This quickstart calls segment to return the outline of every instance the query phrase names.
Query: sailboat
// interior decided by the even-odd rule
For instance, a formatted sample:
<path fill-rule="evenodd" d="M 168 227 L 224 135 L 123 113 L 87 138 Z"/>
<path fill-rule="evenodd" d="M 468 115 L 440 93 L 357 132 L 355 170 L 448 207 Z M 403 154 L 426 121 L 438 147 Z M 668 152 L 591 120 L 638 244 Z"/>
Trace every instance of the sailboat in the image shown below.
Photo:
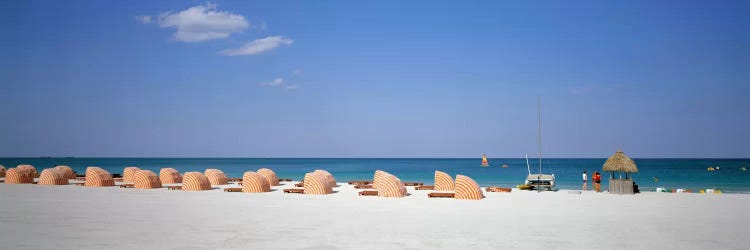
<path fill-rule="evenodd" d="M 487 159 L 486 154 L 482 154 L 482 158 L 481 167 L 489 167 L 489 164 Z"/>
<path fill-rule="evenodd" d="M 532 174 L 530 170 L 530 166 L 528 162 L 528 156 L 526 156 L 527 165 L 528 171 L 528 175 L 525 181 L 525 185 L 519 185 L 518 188 L 521 189 L 535 189 L 540 190 L 542 189 L 553 190 L 555 183 L 555 178 L 554 174 L 542 174 L 542 162 L 541 139 L 541 102 L 539 97 L 538 102 L 538 136 L 539 158 L 539 174 Z"/>

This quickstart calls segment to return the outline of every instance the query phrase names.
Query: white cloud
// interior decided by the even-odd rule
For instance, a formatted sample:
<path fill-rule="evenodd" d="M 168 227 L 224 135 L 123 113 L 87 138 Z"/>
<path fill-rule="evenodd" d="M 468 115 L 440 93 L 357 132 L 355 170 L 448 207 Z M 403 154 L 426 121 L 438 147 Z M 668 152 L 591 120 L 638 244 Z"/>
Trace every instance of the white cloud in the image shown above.
<path fill-rule="evenodd" d="M 235 49 L 228 49 L 219 52 L 222 54 L 229 56 L 254 55 L 270 51 L 279 47 L 283 45 L 290 45 L 294 42 L 292 39 L 281 37 L 283 36 L 269 36 L 264 38 L 258 39 L 247 43 L 239 48 Z"/>
<path fill-rule="evenodd" d="M 277 78 L 272 81 L 268 82 L 264 82 L 259 85 L 264 86 L 268 86 L 272 87 L 281 86 L 284 84 L 284 79 L 282 78 Z"/>
<path fill-rule="evenodd" d="M 215 4 L 207 3 L 204 5 L 198 5 L 176 13 L 168 12 L 162 13 L 158 18 L 158 24 L 164 28 L 174 27 L 177 31 L 173 34 L 174 40 L 185 42 L 199 42 L 217 39 L 227 38 L 234 33 L 240 32 L 248 28 L 250 25 L 244 16 L 234 14 L 224 11 L 217 11 Z M 142 22 L 147 19 L 139 20 L 143 23 L 151 23 L 151 17 L 148 17 L 148 22 Z"/>
<path fill-rule="evenodd" d="M 151 16 L 147 16 L 141 15 L 142 16 L 137 16 L 135 17 L 136 21 L 137 21 L 144 24 L 150 24 L 152 22 L 152 18 Z"/>
<path fill-rule="evenodd" d="M 280 77 L 268 82 L 262 82 L 258 85 L 266 87 L 272 87 L 277 88 L 275 87 L 281 88 L 287 90 L 295 90 L 299 87 L 297 85 L 293 85 L 287 84 L 285 80 L 283 80 L 285 79 Z"/>

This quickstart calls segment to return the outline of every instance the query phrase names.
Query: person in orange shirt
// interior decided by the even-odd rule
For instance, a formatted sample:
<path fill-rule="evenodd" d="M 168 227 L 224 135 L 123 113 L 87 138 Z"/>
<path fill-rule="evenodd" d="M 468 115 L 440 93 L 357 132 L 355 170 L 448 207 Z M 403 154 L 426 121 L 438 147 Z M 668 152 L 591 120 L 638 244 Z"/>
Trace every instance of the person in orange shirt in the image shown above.
<path fill-rule="evenodd" d="M 601 176 L 598 171 L 594 173 L 593 180 L 594 184 L 594 188 L 596 192 L 601 192 Z"/>

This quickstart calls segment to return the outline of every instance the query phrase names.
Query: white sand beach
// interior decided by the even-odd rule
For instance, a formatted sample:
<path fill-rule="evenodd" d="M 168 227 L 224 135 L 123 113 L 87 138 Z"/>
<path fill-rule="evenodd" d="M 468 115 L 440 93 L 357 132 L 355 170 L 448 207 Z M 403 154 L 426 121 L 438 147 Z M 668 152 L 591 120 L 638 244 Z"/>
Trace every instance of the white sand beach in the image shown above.
<path fill-rule="evenodd" d="M 125 189 L 115 187 L 99 188 L 78 187 L 73 185 L 53 186 L 0 184 L 0 248 L 9 249 L 353 249 L 749 249 L 750 244 L 744 237 L 748 234 L 750 195 L 740 194 L 705 195 L 699 194 L 644 193 L 635 195 L 612 195 L 605 193 L 570 194 L 566 191 L 552 192 L 514 191 L 510 193 L 485 193 L 486 198 L 478 201 L 426 198 L 428 191 L 416 191 L 409 186 L 410 197 L 400 198 L 360 197 L 350 185 L 342 184 L 334 189 L 337 193 L 319 196 L 282 193 L 281 189 L 293 187 L 292 183 L 287 182 L 268 193 L 226 193 L 219 189 L 201 192 Z"/>

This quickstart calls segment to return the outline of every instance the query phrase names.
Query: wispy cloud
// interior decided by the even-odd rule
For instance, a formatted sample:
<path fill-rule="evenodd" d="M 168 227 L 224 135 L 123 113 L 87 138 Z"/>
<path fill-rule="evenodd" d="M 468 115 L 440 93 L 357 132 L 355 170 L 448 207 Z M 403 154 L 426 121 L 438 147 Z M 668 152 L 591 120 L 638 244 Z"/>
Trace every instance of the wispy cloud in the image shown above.
<path fill-rule="evenodd" d="M 247 43 L 239 48 L 235 49 L 229 49 L 218 52 L 228 56 L 241 56 L 254 55 L 270 51 L 275 49 L 283 45 L 291 45 L 294 41 L 291 39 L 280 36 L 269 36 L 264 38 L 258 39 Z"/>
<path fill-rule="evenodd" d="M 268 86 L 272 87 L 281 86 L 284 84 L 284 79 L 282 78 L 277 78 L 273 80 L 268 82 L 263 82 L 259 84 L 262 86 Z"/>
<path fill-rule="evenodd" d="M 136 20 L 147 25 L 155 21 L 160 27 L 167 28 L 175 28 L 176 32 L 173 34 L 173 38 L 178 41 L 185 42 L 199 42 L 227 38 L 232 34 L 240 32 L 251 26 L 244 16 L 224 11 L 218 11 L 215 4 L 211 3 L 207 3 L 203 5 L 194 6 L 176 13 L 170 12 L 166 12 L 154 17 L 148 16 L 137 16 Z"/>
<path fill-rule="evenodd" d="M 280 77 L 270 81 L 266 82 L 262 82 L 258 85 L 265 87 L 281 88 L 287 90 L 294 90 L 298 89 L 298 86 L 293 84 L 288 84 L 285 80 L 285 79 Z"/>
<path fill-rule="evenodd" d="M 150 16 L 146 16 L 142 15 L 140 16 L 136 16 L 135 19 L 137 21 L 144 24 L 150 24 L 152 21 L 152 17 Z"/>

